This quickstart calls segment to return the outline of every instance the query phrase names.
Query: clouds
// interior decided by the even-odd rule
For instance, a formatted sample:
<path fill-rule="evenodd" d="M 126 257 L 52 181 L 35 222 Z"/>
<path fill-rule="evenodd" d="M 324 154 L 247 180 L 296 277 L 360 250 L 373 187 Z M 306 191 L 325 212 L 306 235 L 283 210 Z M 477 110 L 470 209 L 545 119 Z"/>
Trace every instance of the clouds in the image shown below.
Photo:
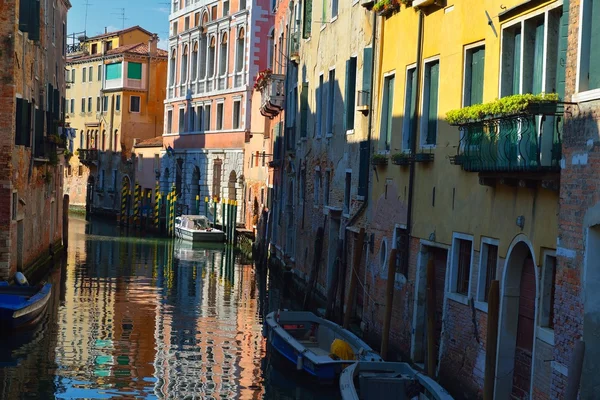
<path fill-rule="evenodd" d="M 153 8 L 153 12 L 154 11 L 162 13 L 169 14 L 170 10 L 168 7 L 161 7 L 157 8 Z"/>
<path fill-rule="evenodd" d="M 168 38 L 164 39 L 163 38 L 159 38 L 159 43 L 158 41 L 157 47 L 161 49 L 166 50 L 168 49 Z"/>

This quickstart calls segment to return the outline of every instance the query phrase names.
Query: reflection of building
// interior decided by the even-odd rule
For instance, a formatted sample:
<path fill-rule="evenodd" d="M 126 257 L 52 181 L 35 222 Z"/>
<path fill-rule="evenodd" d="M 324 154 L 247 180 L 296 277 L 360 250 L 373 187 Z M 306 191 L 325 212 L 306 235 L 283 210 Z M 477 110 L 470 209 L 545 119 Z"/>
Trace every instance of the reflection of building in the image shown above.
<path fill-rule="evenodd" d="M 252 79 L 264 65 L 264 55 L 267 51 L 267 35 L 271 20 L 268 0 L 249 1 L 243 0 L 213 0 L 206 2 L 174 2 L 170 16 L 169 73 L 165 111 L 164 147 L 174 149 L 163 153 L 161 168 L 162 191 L 166 192 L 174 184 L 179 199 L 192 211 L 195 207 L 195 199 L 198 194 L 202 200 L 207 196 L 241 201 L 243 197 L 240 181 L 243 168 L 243 149 L 245 140 L 251 133 L 251 113 Z"/>
<path fill-rule="evenodd" d="M 71 195 L 71 204 L 80 205 L 86 204 L 86 192 L 90 202 L 97 208 L 112 208 L 113 198 L 109 199 L 110 190 L 117 190 L 115 203 L 119 203 L 118 192 L 121 188 L 121 180 L 126 171 L 120 171 L 122 162 L 129 158 L 135 139 L 146 139 L 161 135 L 167 64 L 166 52 L 157 48 L 158 37 L 138 26 L 89 38 L 81 37 L 81 43 L 68 56 L 68 67 L 67 114 L 71 128 L 76 129 L 76 137 L 70 141 L 69 148 L 80 156 L 73 157 L 65 175 L 67 181 L 65 191 Z"/>
<path fill-rule="evenodd" d="M 17 270 L 26 272 L 29 267 L 48 256 L 48 249 L 60 243 L 62 235 L 62 175 L 64 166 L 61 154 L 64 144 L 60 136 L 64 125 L 65 67 L 64 57 L 66 46 L 65 28 L 71 3 L 67 0 L 44 2 L 33 0 L 20 0 L 0 3 L 2 45 L 0 53 L 0 112 L 3 116 L 0 120 L 0 219 L 0 280 L 9 280 Z"/>

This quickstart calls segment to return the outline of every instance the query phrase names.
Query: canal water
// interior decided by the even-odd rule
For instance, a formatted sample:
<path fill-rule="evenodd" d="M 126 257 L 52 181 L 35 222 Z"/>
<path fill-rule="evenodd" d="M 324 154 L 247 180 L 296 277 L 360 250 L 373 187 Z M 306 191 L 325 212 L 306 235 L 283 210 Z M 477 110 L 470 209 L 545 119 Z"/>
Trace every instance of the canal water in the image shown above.
<path fill-rule="evenodd" d="M 252 265 L 246 262 L 230 248 L 215 246 L 197 248 L 182 242 L 148 237 L 144 234 L 128 235 L 101 221 L 88 222 L 73 216 L 70 220 L 68 253 L 64 262 L 54 267 L 46 279 L 53 284 L 53 294 L 43 321 L 35 329 L 13 336 L 0 338 L 0 399 L 79 399 L 130 398 L 207 399 L 328 399 L 340 397 L 335 387 L 320 387 L 313 382 L 298 379 L 293 372 L 283 368 L 267 350 L 262 334 L 262 317 L 267 311 L 280 307 L 284 300 L 276 278 L 259 276 Z"/>

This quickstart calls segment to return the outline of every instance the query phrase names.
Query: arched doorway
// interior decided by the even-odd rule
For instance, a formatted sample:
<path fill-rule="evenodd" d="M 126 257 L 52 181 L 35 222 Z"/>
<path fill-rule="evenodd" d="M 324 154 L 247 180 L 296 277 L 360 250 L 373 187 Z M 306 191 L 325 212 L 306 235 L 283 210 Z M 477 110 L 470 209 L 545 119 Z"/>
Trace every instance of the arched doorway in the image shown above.
<path fill-rule="evenodd" d="M 237 193 L 236 186 L 237 176 L 235 171 L 231 171 L 229 176 L 228 187 L 228 196 L 229 200 L 237 200 Z"/>
<path fill-rule="evenodd" d="M 496 376 L 495 393 L 495 399 L 525 399 L 530 397 L 533 374 L 533 355 L 537 308 L 537 270 L 534 256 L 531 245 L 525 235 L 518 235 L 509 248 L 502 283 L 502 290 Z"/>
<path fill-rule="evenodd" d="M 199 215 L 201 213 L 202 207 L 200 206 L 203 202 L 202 198 L 198 203 L 200 208 L 201 209 L 196 210 L 196 198 L 200 193 L 199 187 L 200 189 L 200 172 L 199 167 L 195 166 L 193 171 L 191 180 L 190 189 L 190 204 L 192 205 L 192 209 L 196 211 Z"/>

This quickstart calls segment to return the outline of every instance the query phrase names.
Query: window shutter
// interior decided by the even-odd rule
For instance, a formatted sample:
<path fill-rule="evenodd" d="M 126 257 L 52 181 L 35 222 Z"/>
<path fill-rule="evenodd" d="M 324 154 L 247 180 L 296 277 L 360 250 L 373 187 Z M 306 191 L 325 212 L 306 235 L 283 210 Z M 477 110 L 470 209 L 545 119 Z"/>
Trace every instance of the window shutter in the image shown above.
<path fill-rule="evenodd" d="M 372 64 L 373 51 L 372 47 L 367 47 L 363 49 L 363 77 L 362 90 L 371 93 L 371 80 L 372 70 L 371 72 Z"/>
<path fill-rule="evenodd" d="M 40 0 L 32 0 L 31 8 L 30 25 L 28 38 L 34 41 L 38 41 L 40 38 Z"/>
<path fill-rule="evenodd" d="M 513 86 L 512 84 L 513 89 L 511 94 L 516 94 L 520 93 L 520 71 L 521 49 L 521 32 L 520 30 L 515 33 L 514 40 L 514 49 L 513 72 Z"/>
<path fill-rule="evenodd" d="M 560 98 L 563 99 L 565 94 L 566 74 L 566 68 L 565 70 L 567 56 L 568 38 L 568 30 L 569 8 L 569 0 L 564 0 L 563 5 L 563 10 L 560 18 L 559 37 L 559 46 L 556 69 L 556 91 Z"/>
<path fill-rule="evenodd" d="M 470 98 L 470 102 L 466 105 L 481 104 L 483 101 L 483 89 L 485 57 L 485 50 L 486 49 L 482 48 L 477 50 L 472 53 L 471 70 L 471 79 Z"/>
<path fill-rule="evenodd" d="M 393 113 L 394 96 L 395 76 L 391 76 L 388 78 L 386 78 L 387 88 L 387 99 L 386 106 L 387 104 L 386 117 L 387 118 L 386 125 L 386 138 L 387 150 L 389 150 L 389 146 L 391 146 L 392 135 Z"/>
<path fill-rule="evenodd" d="M 308 107 L 309 109 L 308 102 L 308 83 L 302 83 L 302 89 L 300 97 L 301 119 L 300 124 L 301 122 L 301 129 L 300 131 L 301 137 L 307 137 L 308 127 Z"/>
<path fill-rule="evenodd" d="M 542 22 L 536 26 L 535 31 L 534 54 L 534 61 L 532 89 L 532 94 L 538 94 L 542 92 L 543 63 L 544 53 L 544 23 Z"/>
<path fill-rule="evenodd" d="M 305 0 L 304 3 L 303 27 L 303 38 L 308 38 L 311 36 L 312 26 L 312 0 Z"/>
<path fill-rule="evenodd" d="M 127 77 L 129 79 L 141 79 L 142 77 L 142 63 L 128 62 Z"/>
<path fill-rule="evenodd" d="M 51 118 L 51 112 L 45 112 L 39 109 L 38 110 L 34 110 L 35 114 L 34 139 L 35 150 L 34 153 L 36 157 L 42 157 L 45 155 L 44 130 L 44 114 L 46 114 L 46 118 Z M 51 128 L 52 123 L 51 119 L 46 121 L 46 126 L 49 133 Z"/>
<path fill-rule="evenodd" d="M 435 145 L 437 140 L 437 122 L 438 114 L 437 116 L 438 94 L 439 72 L 439 63 L 437 62 L 432 64 L 430 68 L 429 85 L 428 129 L 427 132 L 427 144 Z"/>
<path fill-rule="evenodd" d="M 590 52 L 589 75 L 589 89 L 596 89 L 600 88 L 600 0 L 594 0 L 592 3 L 592 15 L 590 19 L 591 26 L 590 35 Z"/>
<path fill-rule="evenodd" d="M 357 195 L 367 197 L 367 187 L 369 168 L 368 152 L 369 150 L 369 142 L 365 140 L 360 142 L 359 147 L 360 154 L 359 155 L 359 171 L 358 190 Z"/>
<path fill-rule="evenodd" d="M 356 84 L 356 58 L 350 58 L 346 63 L 346 74 L 345 113 L 345 130 L 354 129 L 355 106 Z"/>
<path fill-rule="evenodd" d="M 30 26 L 32 21 L 31 20 L 32 12 L 34 7 L 33 0 L 20 0 L 19 5 L 19 30 L 22 32 L 29 32 Z"/>

